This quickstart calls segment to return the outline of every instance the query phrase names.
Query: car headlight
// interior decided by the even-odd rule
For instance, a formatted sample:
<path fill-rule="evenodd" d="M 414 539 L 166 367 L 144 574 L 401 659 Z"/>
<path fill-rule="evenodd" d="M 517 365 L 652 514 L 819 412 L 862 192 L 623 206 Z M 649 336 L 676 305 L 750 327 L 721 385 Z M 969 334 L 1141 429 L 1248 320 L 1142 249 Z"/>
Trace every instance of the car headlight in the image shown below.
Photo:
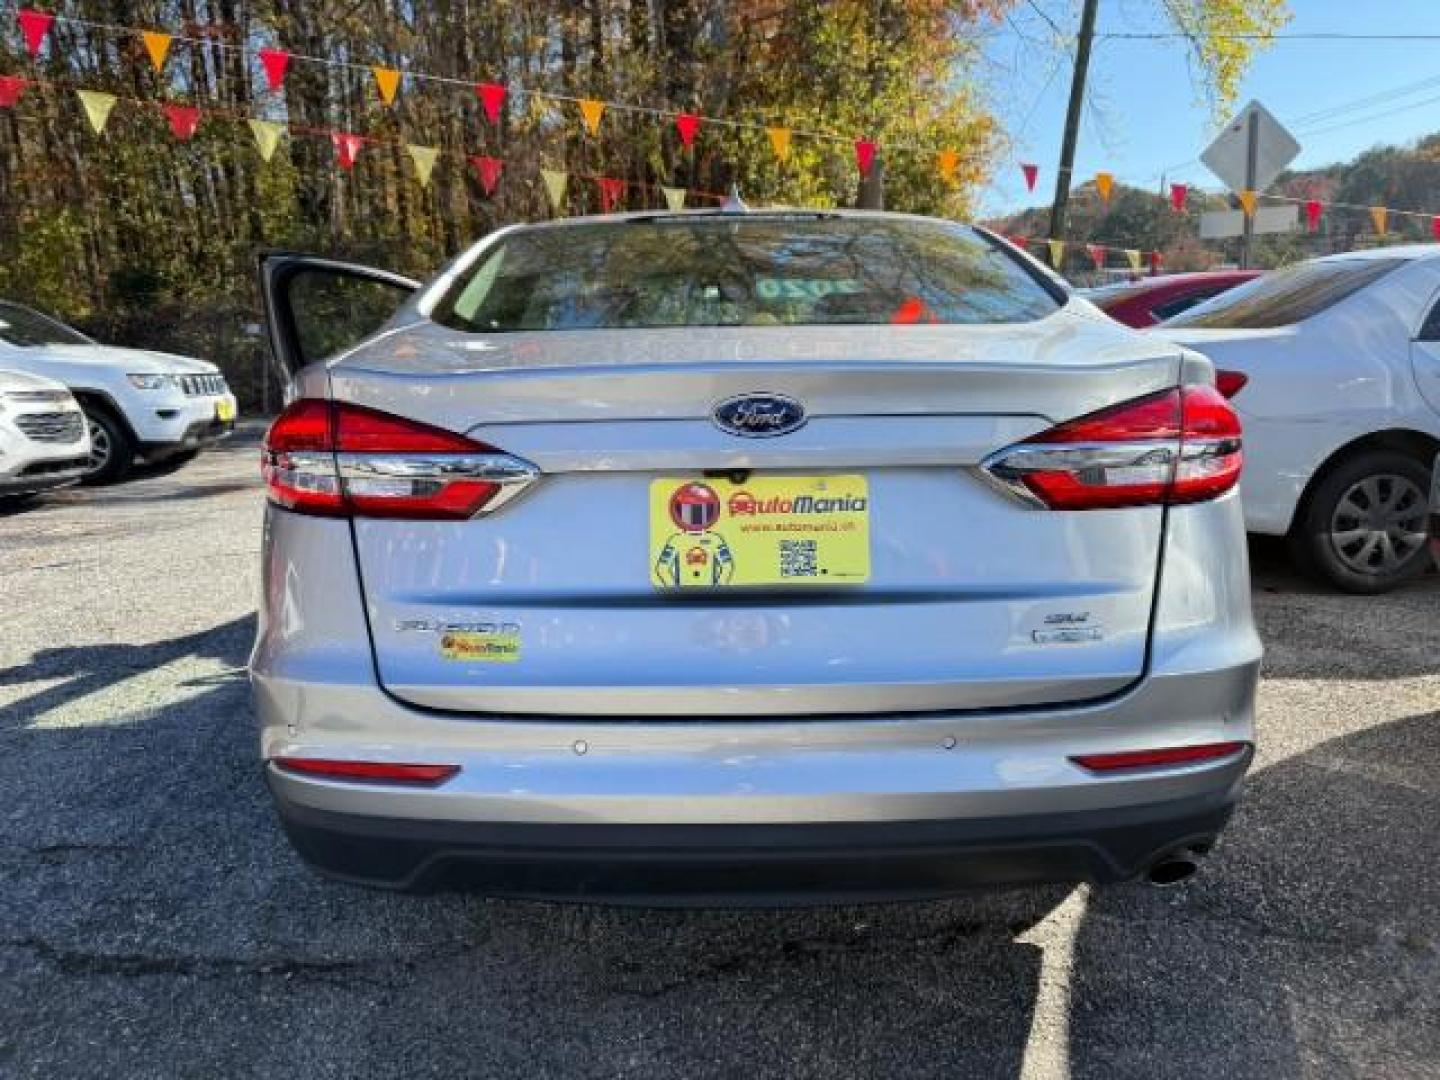
<path fill-rule="evenodd" d="M 137 389 L 154 391 L 177 387 L 177 381 L 174 376 L 162 374 L 128 374 L 127 377 L 132 386 Z"/>

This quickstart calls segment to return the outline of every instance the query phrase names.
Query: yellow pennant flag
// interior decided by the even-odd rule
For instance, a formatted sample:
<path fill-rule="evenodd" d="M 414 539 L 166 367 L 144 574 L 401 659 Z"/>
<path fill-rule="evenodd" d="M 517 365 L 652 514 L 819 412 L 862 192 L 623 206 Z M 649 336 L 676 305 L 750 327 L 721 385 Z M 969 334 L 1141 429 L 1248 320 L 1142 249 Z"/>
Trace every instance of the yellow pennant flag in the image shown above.
<path fill-rule="evenodd" d="M 427 188 L 438 157 L 438 149 L 431 147 L 409 144 L 407 150 L 413 162 L 418 180 L 422 188 Z"/>
<path fill-rule="evenodd" d="M 791 133 L 788 128 L 780 127 L 768 127 L 767 132 L 772 149 L 778 160 L 782 162 L 788 161 L 791 143 Z"/>
<path fill-rule="evenodd" d="M 1047 241 L 1050 257 L 1051 267 L 1058 270 L 1062 263 L 1065 252 L 1065 242 L 1062 240 L 1052 239 Z"/>
<path fill-rule="evenodd" d="M 1100 172 L 1095 175 L 1094 181 L 1095 186 L 1102 200 L 1108 204 L 1112 192 L 1114 180 L 1113 175 L 1107 172 Z"/>
<path fill-rule="evenodd" d="M 938 152 L 936 160 L 941 177 L 947 181 L 954 181 L 959 162 L 959 154 L 951 148 L 947 148 Z"/>
<path fill-rule="evenodd" d="M 568 181 L 568 174 L 562 171 L 542 169 L 541 174 L 553 212 L 560 212 L 564 203 Z"/>
<path fill-rule="evenodd" d="M 256 142 L 258 151 L 265 162 L 269 162 L 273 156 L 284 128 L 280 123 L 255 119 L 250 119 L 248 122 Z"/>
<path fill-rule="evenodd" d="M 1125 249 L 1124 255 L 1132 270 L 1137 272 L 1141 270 L 1142 260 L 1141 251 L 1134 249 Z"/>
<path fill-rule="evenodd" d="M 401 73 L 396 69 L 380 66 L 373 66 L 372 70 L 381 98 L 386 105 L 392 104 L 395 98 L 400 85 Z"/>
<path fill-rule="evenodd" d="M 673 212 L 682 210 L 685 204 L 687 192 L 684 188 L 661 185 L 661 190 L 668 209 Z"/>
<path fill-rule="evenodd" d="M 155 71 L 161 71 L 165 63 L 172 40 L 172 35 L 163 32 L 146 30 L 142 32 L 143 42 Z"/>
<path fill-rule="evenodd" d="M 1378 234 L 1384 235 L 1387 231 L 1388 209 L 1382 206 L 1372 206 L 1369 210 L 1370 216 L 1376 232 Z"/>
<path fill-rule="evenodd" d="M 593 99 L 580 99 L 579 106 L 584 123 L 591 136 L 598 135 L 599 127 L 605 108 L 604 102 Z"/>
<path fill-rule="evenodd" d="M 115 95 L 107 93 L 87 90 L 78 90 L 77 92 L 93 130 L 98 134 L 103 132 L 112 109 L 117 99 Z"/>
<path fill-rule="evenodd" d="M 1253 190 L 1248 189 L 1238 193 L 1237 197 L 1239 202 L 1246 217 L 1253 217 L 1256 209 L 1257 201 L 1257 193 Z"/>

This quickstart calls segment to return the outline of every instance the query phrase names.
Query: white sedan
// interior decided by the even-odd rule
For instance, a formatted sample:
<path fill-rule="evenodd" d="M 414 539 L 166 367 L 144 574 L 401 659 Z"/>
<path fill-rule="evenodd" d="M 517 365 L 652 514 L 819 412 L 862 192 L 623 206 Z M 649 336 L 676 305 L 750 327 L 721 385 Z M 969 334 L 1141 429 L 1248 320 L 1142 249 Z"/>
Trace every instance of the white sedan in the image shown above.
<path fill-rule="evenodd" d="M 1247 528 L 1253 533 L 1286 536 L 1299 565 L 1345 591 L 1361 593 L 1383 592 L 1422 572 L 1426 565 L 1426 518 L 1430 465 L 1440 450 L 1440 245 L 1419 245 L 1329 256 L 1271 272 L 1164 323 L 1154 331 L 1206 354 L 1218 368 L 1221 389 L 1231 396 L 1244 424 L 1246 461 L 1242 493 Z"/>

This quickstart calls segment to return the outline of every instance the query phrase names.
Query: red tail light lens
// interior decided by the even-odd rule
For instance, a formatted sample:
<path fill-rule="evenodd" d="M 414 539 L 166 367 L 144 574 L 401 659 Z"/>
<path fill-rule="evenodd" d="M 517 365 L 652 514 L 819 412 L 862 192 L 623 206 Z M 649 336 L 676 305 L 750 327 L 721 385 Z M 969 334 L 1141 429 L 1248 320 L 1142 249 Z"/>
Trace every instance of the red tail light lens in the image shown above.
<path fill-rule="evenodd" d="M 1226 370 L 1216 370 L 1216 387 L 1220 394 L 1227 399 L 1233 398 L 1248 384 L 1249 376 L 1241 372 Z"/>
<path fill-rule="evenodd" d="M 1149 768 L 1195 763 L 1229 757 L 1245 749 L 1249 744 L 1242 740 L 1189 746 L 1073 756 L 1071 760 L 1085 768 L 1098 772 L 1108 772 L 1128 769 Z"/>
<path fill-rule="evenodd" d="M 268 432 L 262 455 L 262 472 L 272 502 L 297 512 L 334 516 L 392 517 L 422 519 L 464 519 L 498 503 L 502 494 L 512 494 L 537 475 L 534 466 L 459 434 L 350 403 L 302 399 L 287 407 Z"/>
<path fill-rule="evenodd" d="M 985 464 L 984 472 L 1031 503 L 1057 510 L 1085 510 L 1199 502 L 1222 494 L 1237 484 L 1242 464 L 1240 424 L 1234 411 L 1214 387 L 1197 385 L 1173 389 L 1111 407 L 1063 424 L 991 457 Z"/>
<path fill-rule="evenodd" d="M 286 771 L 332 779 L 426 785 L 437 785 L 459 773 L 461 767 L 454 765 L 379 762 L 290 757 L 279 757 L 274 759 L 276 765 Z"/>

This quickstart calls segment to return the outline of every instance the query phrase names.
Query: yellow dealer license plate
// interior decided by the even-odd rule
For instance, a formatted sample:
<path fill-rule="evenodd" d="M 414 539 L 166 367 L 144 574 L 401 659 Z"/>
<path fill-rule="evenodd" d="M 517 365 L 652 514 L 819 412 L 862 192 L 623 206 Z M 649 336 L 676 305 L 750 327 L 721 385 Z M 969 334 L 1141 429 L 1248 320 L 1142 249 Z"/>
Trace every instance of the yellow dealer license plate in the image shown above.
<path fill-rule="evenodd" d="M 717 477 L 655 479 L 650 486 L 650 562 L 652 583 L 659 588 L 797 585 L 836 585 L 864 583 L 870 576 L 869 499 L 866 477 L 859 475 L 797 476 L 751 476 L 741 484 Z"/>
<path fill-rule="evenodd" d="M 236 419 L 236 407 L 234 402 L 228 399 L 221 399 L 216 402 L 215 409 L 216 419 L 221 422 L 227 422 Z"/>

